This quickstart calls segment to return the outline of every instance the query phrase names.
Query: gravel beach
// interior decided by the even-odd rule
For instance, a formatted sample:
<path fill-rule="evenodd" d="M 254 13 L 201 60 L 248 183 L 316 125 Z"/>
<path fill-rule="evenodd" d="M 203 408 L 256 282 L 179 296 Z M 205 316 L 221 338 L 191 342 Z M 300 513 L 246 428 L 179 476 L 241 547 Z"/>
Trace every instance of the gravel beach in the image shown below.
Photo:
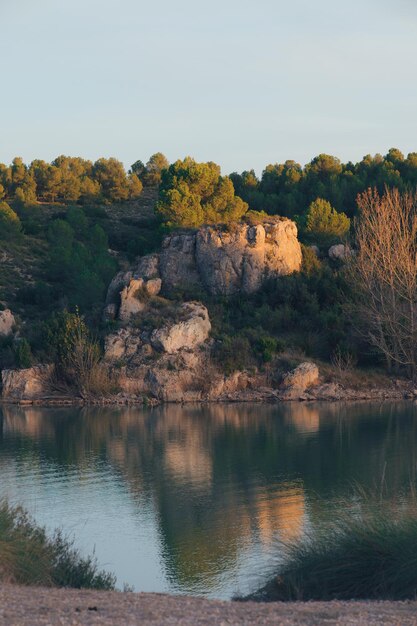
<path fill-rule="evenodd" d="M 281 603 L 227 602 L 183 596 L 174 596 L 162 594 L 105 592 L 23 587 L 3 584 L 0 588 L 0 624 L 6 626 L 39 626 L 118 625 L 122 626 L 141 625 L 205 626 L 238 624 L 274 626 L 311 625 L 393 625 L 404 626 L 417 624 L 417 602 L 335 602 Z"/>

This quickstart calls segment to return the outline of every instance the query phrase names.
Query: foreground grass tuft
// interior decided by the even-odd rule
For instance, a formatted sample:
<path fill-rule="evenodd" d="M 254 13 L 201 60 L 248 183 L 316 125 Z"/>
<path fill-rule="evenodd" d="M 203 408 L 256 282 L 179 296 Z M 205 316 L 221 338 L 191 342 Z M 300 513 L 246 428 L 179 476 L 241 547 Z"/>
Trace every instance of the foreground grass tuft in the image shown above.
<path fill-rule="evenodd" d="M 92 557 L 83 558 L 74 546 L 72 541 L 68 539 L 58 530 L 51 538 L 47 536 L 45 529 L 38 527 L 21 507 L 10 507 L 6 502 L 1 502 L 0 507 L 0 582 L 4 582 L 28 585 L 51 586 L 110 590 L 115 588 L 115 576 L 107 572 L 98 570 L 96 560 Z"/>
<path fill-rule="evenodd" d="M 331 524 L 320 528 L 310 536 L 305 536 L 300 542 L 287 546 L 285 561 L 276 578 L 253 595 L 250 599 L 287 601 L 302 600 L 362 599 L 395 600 L 415 599 L 417 595 L 417 513 L 408 511 L 402 513 L 384 512 L 376 508 L 353 516 L 343 515 Z"/>

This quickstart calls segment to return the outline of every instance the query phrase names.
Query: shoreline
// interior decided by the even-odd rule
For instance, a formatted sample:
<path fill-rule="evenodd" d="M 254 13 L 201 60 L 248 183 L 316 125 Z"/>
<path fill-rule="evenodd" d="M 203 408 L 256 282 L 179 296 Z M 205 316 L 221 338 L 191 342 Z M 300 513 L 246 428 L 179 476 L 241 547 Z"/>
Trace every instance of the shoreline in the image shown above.
<path fill-rule="evenodd" d="M 150 593 L 81 590 L 18 586 L 10 584 L 0 584 L 0 626 L 77 626 L 92 625 L 111 626 L 115 624 L 153 626 L 168 624 L 175 626 L 211 626 L 215 624 L 234 624 L 276 626 L 290 626 L 301 625 L 318 626 L 324 623 L 334 626 L 365 625 L 374 626 L 399 624 L 403 626 L 416 625 L 417 601 L 367 601 L 273 602 L 269 603 L 224 601 L 191 596 Z"/>
<path fill-rule="evenodd" d="M 0 405 L 31 406 L 57 406 L 61 407 L 86 406 L 136 406 L 146 408 L 169 404 L 198 404 L 205 405 L 210 404 L 233 403 L 275 404 L 327 402 L 325 403 L 346 402 L 351 403 L 365 401 L 385 402 L 402 401 L 417 401 L 417 391 L 409 381 L 397 387 L 388 388 L 374 387 L 360 389 L 346 388 L 336 383 L 327 383 L 308 390 L 295 397 L 287 397 L 282 390 L 270 388 L 240 390 L 233 393 L 223 394 L 217 397 L 186 397 L 172 400 L 121 393 L 113 396 L 98 398 L 84 399 L 78 396 L 50 394 L 34 398 L 26 398 L 0 397 Z"/>

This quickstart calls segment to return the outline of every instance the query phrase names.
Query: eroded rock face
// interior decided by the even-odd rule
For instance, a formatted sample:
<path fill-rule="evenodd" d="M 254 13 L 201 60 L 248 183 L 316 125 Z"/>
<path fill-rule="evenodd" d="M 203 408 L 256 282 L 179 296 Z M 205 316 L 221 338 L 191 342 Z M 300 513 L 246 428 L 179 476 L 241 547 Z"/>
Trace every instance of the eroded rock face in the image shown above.
<path fill-rule="evenodd" d="M 0 312 L 0 336 L 8 336 L 12 334 L 15 323 L 15 319 L 10 309 L 6 309 Z"/>
<path fill-rule="evenodd" d="M 196 302 L 188 302 L 181 305 L 179 314 L 185 318 L 177 323 L 166 325 L 159 329 L 154 330 L 151 336 L 151 343 L 156 350 L 161 350 L 170 354 L 174 353 L 183 348 L 192 350 L 206 341 L 209 335 L 211 329 L 211 325 L 206 307 L 200 303 Z"/>
<path fill-rule="evenodd" d="M 231 295 L 238 292 L 252 293 L 258 290 L 266 279 L 289 274 L 300 269 L 302 260 L 300 245 L 297 238 L 297 229 L 292 221 L 285 219 L 279 221 L 252 226 L 240 223 L 232 232 L 223 232 L 211 227 L 206 227 L 199 230 L 196 237 L 196 256 L 197 266 L 204 286 L 211 295 Z"/>
<path fill-rule="evenodd" d="M 108 335 L 105 340 L 105 359 L 111 361 L 119 361 L 134 356 L 143 343 L 139 333 L 127 328 L 121 328 L 115 333 Z"/>
<path fill-rule="evenodd" d="M 237 225 L 230 230 L 225 231 L 209 226 L 202 227 L 194 233 L 177 233 L 165 239 L 160 262 L 160 273 L 165 290 L 184 286 L 203 287 L 212 295 L 231 295 L 238 292 L 253 293 L 261 287 L 263 281 L 269 278 L 288 274 L 300 270 L 302 259 L 301 248 L 297 238 L 296 225 L 290 219 L 271 219 L 271 222 L 252 226 L 244 223 Z"/>
<path fill-rule="evenodd" d="M 1 374 L 3 391 L 2 394 L 5 399 L 18 401 L 21 400 L 33 400 L 45 396 L 48 390 L 48 382 L 53 370 L 53 365 L 39 365 L 27 369 L 13 370 L 3 370 Z"/>
<path fill-rule="evenodd" d="M 212 295 L 231 295 L 239 292 L 248 293 L 256 292 L 268 278 L 283 276 L 300 270 L 302 261 L 301 247 L 297 237 L 297 229 L 295 223 L 285 218 L 272 218 L 266 223 L 255 225 L 240 223 L 226 230 L 208 225 L 194 231 L 179 231 L 167 236 L 164 240 L 160 254 L 152 254 L 141 258 L 136 268 L 129 272 L 121 272 L 113 280 L 109 288 L 106 304 L 117 302 L 118 293 L 133 280 L 143 279 L 145 281 L 161 278 L 163 292 L 167 293 L 178 288 L 205 290 Z"/>
<path fill-rule="evenodd" d="M 131 318 L 146 309 L 148 297 L 157 295 L 160 291 L 162 282 L 160 278 L 154 278 L 147 280 L 143 278 L 131 278 L 126 286 L 120 291 L 120 298 L 119 319 L 124 322 L 128 322 Z M 106 310 L 108 310 L 109 306 L 108 304 Z"/>
<path fill-rule="evenodd" d="M 283 380 L 284 394 L 285 399 L 298 399 L 308 387 L 317 383 L 319 378 L 319 371 L 316 364 L 309 362 L 304 362 L 299 365 L 293 370 L 285 375 Z"/>
<path fill-rule="evenodd" d="M 178 287 L 201 288 L 201 278 L 198 271 L 196 259 L 196 232 L 179 232 L 169 235 L 164 239 L 160 255 L 159 272 L 163 282 L 164 288 L 170 290 Z"/>

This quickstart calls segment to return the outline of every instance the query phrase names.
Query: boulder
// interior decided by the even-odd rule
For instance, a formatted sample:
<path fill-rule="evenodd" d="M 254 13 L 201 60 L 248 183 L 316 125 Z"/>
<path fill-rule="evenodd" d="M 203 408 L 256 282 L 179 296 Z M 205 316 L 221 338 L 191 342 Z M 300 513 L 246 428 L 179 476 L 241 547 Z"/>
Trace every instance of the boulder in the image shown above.
<path fill-rule="evenodd" d="M 337 260 L 342 261 L 348 257 L 352 255 L 352 251 L 350 247 L 346 245 L 342 244 L 335 244 L 329 248 L 328 253 L 329 258 L 333 260 Z"/>
<path fill-rule="evenodd" d="M 286 373 L 283 378 L 284 398 L 287 399 L 298 399 L 304 393 L 306 389 L 312 385 L 317 384 L 319 377 L 319 371 L 316 364 L 309 362 L 303 362 L 290 372 Z"/>
<path fill-rule="evenodd" d="M 180 314 L 183 319 L 175 323 L 169 324 L 153 331 L 151 338 L 151 344 L 158 350 L 171 354 L 176 352 L 184 348 L 192 350 L 206 341 L 209 335 L 211 329 L 211 325 L 206 307 L 200 303 L 196 302 L 187 302 L 180 306 Z"/>
<path fill-rule="evenodd" d="M 313 245 L 308 246 L 310 250 L 314 253 L 317 258 L 320 258 L 320 250 L 318 246 L 313 244 Z"/>
<path fill-rule="evenodd" d="M 53 365 L 40 365 L 25 369 L 3 370 L 1 374 L 2 376 L 2 395 L 5 399 L 18 401 L 21 400 L 32 400 L 40 398 L 48 392 L 49 382 L 53 369 Z"/>
<path fill-rule="evenodd" d="M 13 328 L 15 324 L 15 319 L 10 309 L 6 309 L 0 312 L 0 336 L 10 336 L 13 332 Z"/>

